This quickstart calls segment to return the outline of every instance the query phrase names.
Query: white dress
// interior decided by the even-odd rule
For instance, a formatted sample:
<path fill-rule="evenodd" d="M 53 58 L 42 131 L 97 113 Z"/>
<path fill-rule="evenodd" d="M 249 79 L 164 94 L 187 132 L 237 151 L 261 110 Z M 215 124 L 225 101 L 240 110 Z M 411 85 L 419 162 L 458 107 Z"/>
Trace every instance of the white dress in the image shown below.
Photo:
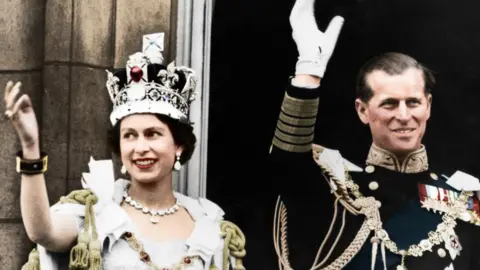
<path fill-rule="evenodd" d="M 223 255 L 224 241 L 220 229 L 220 223 L 223 218 L 224 213 L 221 208 L 212 202 L 203 198 L 195 199 L 175 192 L 174 195 L 193 218 L 195 222 L 191 235 L 185 240 L 177 240 L 160 242 L 144 237 L 140 234 L 127 214 L 120 206 L 123 199 L 123 192 L 130 181 L 123 179 L 113 180 L 113 167 L 110 161 L 96 161 L 92 160 L 89 165 L 91 173 L 84 173 L 82 181 L 85 188 L 91 189 L 99 199 L 93 208 L 95 215 L 97 232 L 102 248 L 102 270 L 152 269 L 140 259 L 139 253 L 130 247 L 126 240 L 121 237 L 126 232 L 132 232 L 143 246 L 144 250 L 149 254 L 152 262 L 157 266 L 170 268 L 187 256 L 201 258 L 185 266 L 185 270 L 207 270 L 214 264 L 219 270 L 223 269 Z M 59 254 L 46 251 L 42 246 L 37 246 L 39 254 L 41 270 L 69 269 Z M 74 213 L 78 218 L 78 232 L 83 231 L 85 207 L 79 204 L 61 203 L 51 207 L 52 212 Z M 236 257 L 229 256 L 229 265 L 235 265 Z"/>
<path fill-rule="evenodd" d="M 179 262 L 188 249 L 184 240 L 180 240 L 164 242 L 156 242 L 143 237 L 138 240 L 142 243 L 145 250 L 152 258 L 153 263 L 160 266 L 170 266 Z M 131 248 L 125 240 L 121 239 L 114 244 L 110 252 L 106 252 L 103 256 L 103 269 L 110 270 L 125 270 L 129 269 L 150 270 L 149 266 L 138 260 L 138 253 Z"/>

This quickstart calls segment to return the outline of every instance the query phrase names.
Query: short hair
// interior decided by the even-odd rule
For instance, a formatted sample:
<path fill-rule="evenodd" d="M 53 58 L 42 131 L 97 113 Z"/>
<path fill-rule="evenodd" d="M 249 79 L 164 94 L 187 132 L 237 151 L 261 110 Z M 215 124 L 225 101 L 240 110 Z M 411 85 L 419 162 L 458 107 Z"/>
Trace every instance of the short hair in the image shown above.
<path fill-rule="evenodd" d="M 362 66 L 357 76 L 356 87 L 356 97 L 366 103 L 370 100 L 373 95 L 373 91 L 367 81 L 367 76 L 372 72 L 376 70 L 383 71 L 390 75 L 398 75 L 402 73 L 407 69 L 412 68 L 416 68 L 422 71 L 423 74 L 425 95 L 431 93 L 435 84 L 435 79 L 432 71 L 410 56 L 404 54 L 393 52 L 388 52 L 370 59 Z"/>
<path fill-rule="evenodd" d="M 183 146 L 183 151 L 180 158 L 180 162 L 182 165 L 188 161 L 191 157 L 194 151 L 196 143 L 196 137 L 193 132 L 193 128 L 191 125 L 183 123 L 175 119 L 173 119 L 165 115 L 158 114 L 154 114 L 161 122 L 167 125 L 172 135 L 174 141 L 177 146 Z M 112 152 L 120 156 L 120 125 L 121 121 L 118 121 L 108 132 L 108 142 Z"/>

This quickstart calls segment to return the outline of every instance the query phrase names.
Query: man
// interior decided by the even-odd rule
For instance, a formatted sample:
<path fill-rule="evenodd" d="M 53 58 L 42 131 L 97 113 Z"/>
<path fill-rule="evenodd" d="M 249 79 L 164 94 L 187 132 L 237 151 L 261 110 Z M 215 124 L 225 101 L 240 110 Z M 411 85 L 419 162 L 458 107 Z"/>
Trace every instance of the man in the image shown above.
<path fill-rule="evenodd" d="M 371 128 L 372 144 L 364 168 L 357 167 L 341 157 L 339 152 L 312 143 L 319 102 L 320 82 L 332 54 L 343 23 L 343 18 L 335 17 L 325 32 L 318 31 L 313 12 L 313 0 L 297 0 L 290 16 L 293 34 L 299 53 L 295 76 L 285 94 L 271 150 L 276 188 L 274 196 L 266 196 L 254 202 L 257 207 L 245 208 L 252 213 L 253 219 L 240 214 L 238 218 L 249 242 L 249 255 L 245 264 L 248 269 L 394 269 L 398 270 L 449 269 L 480 270 L 480 257 L 477 253 L 477 247 L 480 243 L 480 228 L 471 223 L 478 223 L 478 198 L 473 195 L 480 185 L 477 179 L 458 171 L 447 181 L 429 167 L 426 149 L 421 143 L 432 106 L 432 89 L 435 81 L 428 69 L 409 56 L 398 53 L 383 54 L 368 61 L 359 72 L 355 105 L 360 120 Z M 274 254 L 268 250 L 272 248 L 271 241 L 272 229 Z"/>

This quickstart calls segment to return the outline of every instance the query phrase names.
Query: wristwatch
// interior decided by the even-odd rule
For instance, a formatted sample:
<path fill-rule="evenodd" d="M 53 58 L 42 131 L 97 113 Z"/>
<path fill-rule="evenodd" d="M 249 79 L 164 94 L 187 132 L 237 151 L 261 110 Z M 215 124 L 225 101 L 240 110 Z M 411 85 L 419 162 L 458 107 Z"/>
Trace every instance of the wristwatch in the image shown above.
<path fill-rule="evenodd" d="M 16 170 L 18 173 L 31 175 L 44 173 L 47 169 L 48 161 L 48 156 L 46 152 L 41 152 L 40 155 L 41 157 L 38 159 L 28 160 L 23 158 L 23 153 L 24 152 L 20 151 L 16 153 Z"/>

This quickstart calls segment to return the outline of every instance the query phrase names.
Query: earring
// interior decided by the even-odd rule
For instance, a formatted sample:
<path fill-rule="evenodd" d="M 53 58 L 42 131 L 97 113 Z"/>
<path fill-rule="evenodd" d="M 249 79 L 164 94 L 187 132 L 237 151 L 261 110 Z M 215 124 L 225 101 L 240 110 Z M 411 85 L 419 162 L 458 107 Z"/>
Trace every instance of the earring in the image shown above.
<path fill-rule="evenodd" d="M 180 170 L 182 166 L 180 162 L 180 158 L 181 154 L 180 153 L 176 153 L 176 160 L 174 164 L 174 169 L 178 171 Z"/>
<path fill-rule="evenodd" d="M 127 171 L 125 166 L 123 164 L 121 168 L 121 173 L 125 175 L 126 175 Z"/>

